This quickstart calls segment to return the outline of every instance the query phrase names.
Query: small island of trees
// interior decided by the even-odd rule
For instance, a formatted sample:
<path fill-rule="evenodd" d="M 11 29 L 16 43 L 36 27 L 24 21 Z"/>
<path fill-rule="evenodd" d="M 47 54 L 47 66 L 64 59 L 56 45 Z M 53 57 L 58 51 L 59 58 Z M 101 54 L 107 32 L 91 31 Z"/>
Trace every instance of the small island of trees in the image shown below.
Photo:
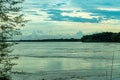
<path fill-rule="evenodd" d="M 101 33 L 97 33 L 90 35 L 86 35 L 81 38 L 81 41 L 84 42 L 120 42 L 120 31 L 119 33 L 107 32 L 103 32 Z"/>

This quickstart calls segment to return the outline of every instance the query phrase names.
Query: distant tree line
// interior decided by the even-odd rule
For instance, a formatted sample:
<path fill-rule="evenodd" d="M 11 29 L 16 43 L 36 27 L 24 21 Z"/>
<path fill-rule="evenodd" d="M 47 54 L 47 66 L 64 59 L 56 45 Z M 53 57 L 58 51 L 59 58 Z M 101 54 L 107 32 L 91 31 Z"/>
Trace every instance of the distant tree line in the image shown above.
<path fill-rule="evenodd" d="M 100 32 L 102 33 L 97 33 L 90 35 L 86 35 L 81 38 L 81 41 L 84 42 L 120 42 L 120 31 L 119 33 L 107 32 Z"/>
<path fill-rule="evenodd" d="M 36 40 L 8 40 L 8 42 L 79 42 L 81 40 L 79 39 L 69 38 L 71 39 L 48 39 Z"/>

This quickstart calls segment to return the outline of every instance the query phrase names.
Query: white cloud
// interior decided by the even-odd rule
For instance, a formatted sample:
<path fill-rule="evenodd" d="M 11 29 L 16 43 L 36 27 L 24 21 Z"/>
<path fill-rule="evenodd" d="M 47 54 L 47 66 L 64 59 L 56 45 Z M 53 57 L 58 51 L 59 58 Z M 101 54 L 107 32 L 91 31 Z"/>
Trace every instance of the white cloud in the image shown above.
<path fill-rule="evenodd" d="M 36 23 L 37 22 L 48 20 L 51 20 L 47 17 L 50 15 L 45 12 L 39 9 L 30 9 L 32 10 L 28 11 L 27 10 L 23 12 L 25 15 L 25 19 L 30 20 L 31 20 L 31 21 Z"/>
<path fill-rule="evenodd" d="M 120 22 L 120 21 L 115 19 L 111 19 L 109 20 L 104 20 L 100 23 L 103 24 L 112 24 L 110 25 L 115 24 L 119 24 Z"/>
<path fill-rule="evenodd" d="M 25 5 L 25 9 L 24 7 L 23 13 L 24 13 L 26 17 L 25 18 L 32 21 L 28 22 L 28 23 L 27 27 L 23 28 L 24 29 L 23 32 L 24 32 L 23 37 L 24 35 L 31 36 L 29 35 L 36 36 L 41 36 L 41 38 L 48 38 L 52 37 L 57 38 L 61 35 L 62 36 L 67 37 L 68 34 L 68 37 L 73 37 L 78 31 L 82 31 L 84 35 L 85 34 L 91 33 L 93 32 L 110 31 L 119 32 L 120 30 L 120 20 L 112 19 L 107 20 L 103 20 L 99 23 L 93 23 L 95 24 L 89 23 L 76 22 L 62 21 L 48 21 L 50 20 L 49 16 L 51 15 L 44 10 L 50 9 L 48 10 L 53 9 L 61 10 L 64 11 L 60 14 L 63 16 L 75 17 L 79 17 L 89 19 L 101 17 L 102 19 L 104 16 L 105 15 L 100 15 L 100 13 L 95 13 L 94 11 L 94 15 L 91 11 L 91 10 L 95 9 L 99 10 L 114 11 L 120 11 L 120 6 L 118 6 L 118 2 L 120 2 L 120 0 L 100 0 L 102 1 L 94 0 L 26 0 Z M 57 5 L 60 3 L 65 3 L 65 5 L 57 7 Z M 39 31 L 36 30 L 39 30 L 43 32 L 39 34 Z M 89 10 L 88 12 L 84 12 L 88 10 Z M 32 32 L 35 31 L 34 33 Z M 114 2 L 116 3 L 113 3 Z M 108 3 L 110 4 L 107 4 Z M 114 6 L 111 6 L 112 5 Z M 38 33 L 35 33 L 36 32 Z"/>
<path fill-rule="evenodd" d="M 96 9 L 102 10 L 113 11 L 120 11 L 120 8 L 98 8 Z"/>
<path fill-rule="evenodd" d="M 78 17 L 91 19 L 94 18 L 98 18 L 98 16 L 91 16 L 92 13 L 84 12 L 77 12 L 75 11 L 70 13 L 64 12 L 63 11 L 62 16 L 67 16 L 74 17 Z"/>

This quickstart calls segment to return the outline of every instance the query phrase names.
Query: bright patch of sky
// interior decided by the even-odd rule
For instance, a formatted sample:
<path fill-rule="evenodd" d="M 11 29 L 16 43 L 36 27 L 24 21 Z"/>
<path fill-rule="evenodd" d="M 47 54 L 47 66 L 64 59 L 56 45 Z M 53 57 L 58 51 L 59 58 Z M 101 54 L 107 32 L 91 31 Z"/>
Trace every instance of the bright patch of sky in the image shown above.
<path fill-rule="evenodd" d="M 120 0 L 26 0 L 24 4 L 23 5 L 23 9 L 22 13 L 26 14 L 25 15 L 25 18 L 30 20 L 32 20 L 27 23 L 26 27 L 22 29 L 23 33 L 23 34 L 22 38 L 27 39 L 38 39 L 57 38 L 80 38 L 82 34 L 86 34 L 105 31 L 119 32 L 120 30 L 120 7 L 119 2 L 120 4 Z"/>

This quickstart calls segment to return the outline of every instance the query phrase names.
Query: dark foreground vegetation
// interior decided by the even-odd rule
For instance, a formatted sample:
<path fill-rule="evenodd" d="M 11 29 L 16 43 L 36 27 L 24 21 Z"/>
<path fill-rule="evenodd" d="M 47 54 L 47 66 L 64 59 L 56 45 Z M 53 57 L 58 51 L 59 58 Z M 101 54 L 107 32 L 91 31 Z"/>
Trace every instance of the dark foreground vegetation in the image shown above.
<path fill-rule="evenodd" d="M 15 58 L 15 56 L 10 57 L 12 56 L 10 56 L 12 51 L 14 51 L 10 48 L 15 44 L 14 42 L 8 43 L 7 40 L 13 39 L 14 36 L 21 35 L 21 31 L 20 28 L 24 26 L 27 21 L 27 20 L 24 19 L 24 15 L 22 14 L 21 13 L 21 8 L 22 10 L 21 4 L 25 1 L 23 0 L 0 0 L 0 80 L 12 80 L 12 75 L 11 77 L 13 66 L 17 64 L 12 61 L 17 58 Z"/>
<path fill-rule="evenodd" d="M 84 42 L 120 42 L 120 31 L 119 33 L 107 32 L 101 32 L 103 33 L 98 33 L 90 35 L 86 35 L 81 38 L 81 41 Z"/>

